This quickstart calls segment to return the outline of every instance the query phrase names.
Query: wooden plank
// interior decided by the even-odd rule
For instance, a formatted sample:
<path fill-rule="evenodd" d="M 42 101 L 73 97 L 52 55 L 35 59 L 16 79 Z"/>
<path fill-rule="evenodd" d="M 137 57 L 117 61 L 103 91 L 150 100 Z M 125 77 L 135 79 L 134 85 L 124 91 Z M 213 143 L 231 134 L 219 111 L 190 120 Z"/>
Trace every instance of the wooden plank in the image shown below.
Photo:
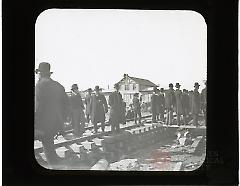
<path fill-rule="evenodd" d="M 194 141 L 189 150 L 187 151 L 190 153 L 194 153 L 196 149 L 196 148 L 203 137 L 204 136 L 198 136 Z"/>

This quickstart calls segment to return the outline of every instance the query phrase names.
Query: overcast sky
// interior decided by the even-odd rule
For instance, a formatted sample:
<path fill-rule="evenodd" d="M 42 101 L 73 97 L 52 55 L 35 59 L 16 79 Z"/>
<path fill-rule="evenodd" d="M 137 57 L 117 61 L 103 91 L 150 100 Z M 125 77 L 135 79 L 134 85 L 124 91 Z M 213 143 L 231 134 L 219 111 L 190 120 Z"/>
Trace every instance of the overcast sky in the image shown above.
<path fill-rule="evenodd" d="M 36 22 L 35 29 L 36 34 L 35 63 L 36 69 L 41 61 L 45 61 L 51 63 L 52 78 L 61 83 L 68 92 L 72 84 L 78 83 L 80 91 L 98 85 L 104 88 L 111 87 L 122 78 L 124 73 L 137 77 L 147 79 L 167 89 L 169 83 L 174 83 L 179 82 L 183 88 L 192 89 L 195 81 L 200 83 L 200 89 L 204 88 L 203 82 L 206 78 L 207 74 L 207 27 L 203 17 L 196 12 L 190 11 L 126 10 L 86 10 L 49 9 L 40 14 Z"/>

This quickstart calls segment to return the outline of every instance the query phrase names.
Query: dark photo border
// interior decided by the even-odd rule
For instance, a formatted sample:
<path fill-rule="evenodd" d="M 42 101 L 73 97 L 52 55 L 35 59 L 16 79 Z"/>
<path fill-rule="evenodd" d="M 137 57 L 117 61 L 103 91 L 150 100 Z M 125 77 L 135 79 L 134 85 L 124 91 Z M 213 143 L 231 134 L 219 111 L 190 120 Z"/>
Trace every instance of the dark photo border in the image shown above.
<path fill-rule="evenodd" d="M 238 183 L 238 111 L 237 107 L 238 75 L 238 24 L 237 20 L 238 12 L 238 1 L 223 1 L 205 0 L 201 1 L 193 0 L 178 0 L 158 1 L 148 0 L 124 1 L 117 0 L 113 1 L 99 0 L 34 0 L 32 1 L 2 0 L 2 16 L 3 30 L 2 34 L 3 48 L 3 123 L 2 127 L 3 143 L 3 170 L 3 185 L 88 185 L 92 184 L 99 185 L 157 185 L 237 185 Z M 49 8 L 118 9 L 169 10 L 192 10 L 201 14 L 205 19 L 207 26 L 207 64 L 208 62 L 207 73 L 208 92 L 207 99 L 207 150 L 206 159 L 203 165 L 195 171 L 189 172 L 109 172 L 83 171 L 68 171 L 47 170 L 43 168 L 35 161 L 33 145 L 34 133 L 34 86 L 35 52 L 35 22 L 39 14 Z"/>

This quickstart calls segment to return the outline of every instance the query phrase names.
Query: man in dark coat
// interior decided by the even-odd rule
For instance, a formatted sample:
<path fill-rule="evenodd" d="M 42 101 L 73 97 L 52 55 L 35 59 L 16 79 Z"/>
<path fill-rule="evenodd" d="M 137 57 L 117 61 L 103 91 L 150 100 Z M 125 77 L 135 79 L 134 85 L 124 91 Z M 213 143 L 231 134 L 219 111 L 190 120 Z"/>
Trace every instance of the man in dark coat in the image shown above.
<path fill-rule="evenodd" d="M 191 112 L 192 108 L 192 100 L 193 90 L 191 90 L 188 92 L 189 98 L 189 112 Z"/>
<path fill-rule="evenodd" d="M 84 107 L 80 93 L 78 90 L 78 88 L 77 84 L 73 84 L 71 90 L 70 102 L 72 111 L 72 121 L 73 133 L 75 137 L 80 137 L 84 132 L 85 123 L 86 121 L 84 111 L 85 108 Z"/>
<path fill-rule="evenodd" d="M 94 132 L 97 133 L 98 131 L 97 123 L 101 123 L 101 128 L 103 133 L 104 132 L 105 126 L 105 113 L 109 112 L 108 111 L 108 107 L 107 102 L 105 97 L 101 92 L 100 94 L 100 90 L 99 86 L 95 86 L 95 90 L 94 88 L 95 94 L 93 94 L 91 99 L 90 102 L 91 120 L 94 126 Z"/>
<path fill-rule="evenodd" d="M 189 107 L 190 109 L 190 102 L 189 104 L 190 100 L 189 95 L 188 96 L 188 91 L 185 89 L 183 89 L 182 98 L 183 107 L 183 111 L 186 117 L 188 117 L 190 111 Z"/>
<path fill-rule="evenodd" d="M 159 92 L 158 96 L 159 102 L 158 100 L 159 103 L 158 108 L 159 106 L 159 111 L 160 121 L 164 122 L 162 121 L 164 121 L 164 117 L 165 105 L 165 101 L 164 90 L 162 87 Z"/>
<path fill-rule="evenodd" d="M 127 109 L 126 119 L 133 119 L 134 117 L 134 113 L 133 106 L 134 105 L 130 104 L 128 110 Z"/>
<path fill-rule="evenodd" d="M 123 98 L 122 100 L 122 104 L 121 117 L 122 118 L 121 123 L 126 124 L 126 102 L 124 102 Z"/>
<path fill-rule="evenodd" d="M 86 113 L 86 119 L 88 124 L 90 121 L 90 113 L 91 115 L 90 108 L 90 102 L 92 95 L 92 90 L 90 87 L 88 90 L 88 93 L 86 97 L 85 98 L 86 111 L 85 115 Z"/>
<path fill-rule="evenodd" d="M 50 72 L 50 63 L 41 62 L 35 72 L 39 75 L 39 80 L 36 85 L 35 90 L 35 135 L 40 133 L 40 139 L 42 143 L 44 151 L 47 161 L 52 169 L 60 163 L 61 159 L 56 153 L 54 143 L 54 137 L 58 132 L 62 132 L 64 129 L 64 123 L 67 117 L 68 99 L 67 95 L 66 95 L 64 87 L 59 83 L 51 79 L 50 76 L 52 72 Z"/>
<path fill-rule="evenodd" d="M 174 92 L 173 85 L 171 82 L 169 85 L 169 91 L 168 89 L 165 93 L 165 105 L 167 112 L 167 116 L 166 123 L 167 125 L 172 124 L 173 114 L 173 110 L 175 103 L 175 96 Z"/>
<path fill-rule="evenodd" d="M 183 110 L 182 95 L 182 91 L 180 90 L 180 86 L 182 86 L 178 83 L 177 82 L 175 86 L 176 88 L 175 93 L 175 97 L 176 103 L 175 105 L 177 117 L 177 125 L 181 126 L 180 125 L 180 120 L 182 114 L 183 116 L 183 121 L 184 125 L 186 123 L 186 119 L 185 114 Z"/>
<path fill-rule="evenodd" d="M 198 121 L 198 117 L 200 112 L 200 95 L 198 91 L 200 85 L 197 83 L 195 83 L 194 86 L 194 90 L 192 94 L 191 101 L 192 104 L 191 111 L 193 118 L 193 123 L 196 127 L 197 126 L 199 125 Z"/>
<path fill-rule="evenodd" d="M 134 94 L 133 102 L 134 116 L 134 120 L 136 125 L 137 123 L 137 116 L 138 118 L 139 124 L 141 124 L 141 112 L 140 101 L 138 97 L 140 95 L 137 93 Z"/>
<path fill-rule="evenodd" d="M 157 87 L 154 87 L 153 94 L 151 97 L 151 104 L 152 118 L 152 123 L 156 123 L 157 121 L 158 104 L 158 100 L 159 102 L 157 92 L 158 91 Z"/>
<path fill-rule="evenodd" d="M 120 92 L 119 91 L 119 84 L 115 84 L 114 86 L 115 90 L 113 93 L 111 93 L 109 97 L 110 113 L 109 121 L 111 125 L 111 128 L 112 132 L 116 132 L 119 133 L 120 131 L 120 123 L 122 119 L 121 113 L 122 109 L 122 96 Z"/>
<path fill-rule="evenodd" d="M 206 88 L 202 89 L 201 96 L 201 106 L 205 119 L 206 117 L 206 113 L 207 99 L 207 81 L 205 81 L 205 87 Z"/>

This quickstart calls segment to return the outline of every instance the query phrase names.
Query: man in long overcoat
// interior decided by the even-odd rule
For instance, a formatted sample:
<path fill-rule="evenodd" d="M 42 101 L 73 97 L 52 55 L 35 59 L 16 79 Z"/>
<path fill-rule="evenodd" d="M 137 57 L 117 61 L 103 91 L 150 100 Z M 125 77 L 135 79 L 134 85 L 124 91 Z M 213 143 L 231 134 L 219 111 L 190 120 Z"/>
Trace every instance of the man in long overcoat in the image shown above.
<path fill-rule="evenodd" d="M 206 113 L 207 99 L 207 81 L 205 81 L 205 87 L 206 88 L 202 89 L 201 96 L 201 108 L 203 112 L 205 119 L 206 117 Z"/>
<path fill-rule="evenodd" d="M 164 121 L 164 117 L 165 105 L 165 101 L 164 90 L 162 87 L 159 92 L 158 96 L 159 102 L 158 100 L 159 103 L 158 108 L 159 106 L 159 111 L 160 121 L 164 122 L 162 121 Z"/>
<path fill-rule="evenodd" d="M 72 113 L 72 121 L 73 133 L 75 137 L 79 137 L 84 133 L 84 129 L 86 120 L 84 112 L 84 108 L 85 110 L 83 103 L 80 93 L 78 90 L 78 88 L 77 84 L 73 84 L 71 90 L 72 90 L 70 98 L 71 109 Z"/>
<path fill-rule="evenodd" d="M 183 121 L 184 125 L 186 123 L 186 119 L 185 114 L 183 110 L 182 94 L 182 90 L 181 92 L 180 87 L 181 85 L 178 83 L 177 82 L 175 86 L 176 88 L 175 93 L 175 97 L 176 103 L 175 105 L 177 117 L 177 125 L 181 126 L 180 125 L 180 120 L 182 114 L 183 116 Z"/>
<path fill-rule="evenodd" d="M 121 117 L 122 118 L 121 123 L 126 124 L 126 102 L 124 102 L 123 98 L 122 100 L 122 104 Z"/>
<path fill-rule="evenodd" d="M 175 96 L 174 92 L 173 85 L 172 83 L 169 84 L 169 88 L 165 93 L 165 105 L 167 112 L 167 116 L 166 123 L 167 125 L 172 124 L 173 114 L 173 110 L 175 103 Z"/>
<path fill-rule="evenodd" d="M 109 97 L 110 113 L 109 121 L 111 125 L 111 131 L 119 133 L 120 131 L 120 123 L 122 119 L 122 113 L 121 115 L 122 109 L 122 96 L 120 92 L 119 91 L 119 84 L 115 84 L 114 86 L 115 90 L 113 93 L 111 93 Z"/>
<path fill-rule="evenodd" d="M 91 120 L 94 126 L 94 132 L 96 133 L 98 132 L 98 128 L 97 124 L 100 123 L 101 123 L 101 128 L 104 133 L 105 125 L 105 113 L 109 112 L 108 111 L 108 107 L 107 102 L 105 97 L 101 92 L 100 94 L 100 90 L 99 86 L 95 86 L 95 90 L 94 88 L 95 94 L 93 94 L 91 99 L 90 102 Z"/>
<path fill-rule="evenodd" d="M 90 113 L 91 115 L 90 107 L 90 103 L 92 95 L 92 90 L 90 87 L 88 90 L 88 93 L 85 98 L 86 111 L 85 115 L 86 113 L 86 120 L 88 124 L 90 121 Z"/>
<path fill-rule="evenodd" d="M 67 95 L 66 95 L 64 87 L 59 83 L 51 79 L 50 76 L 52 72 L 50 72 L 50 64 L 45 62 L 40 63 L 38 68 L 35 72 L 39 75 L 39 80 L 36 85 L 35 90 L 35 135 L 39 134 L 42 142 L 43 147 L 46 158 L 49 165 L 53 168 L 60 163 L 61 159 L 56 153 L 54 143 L 54 137 L 58 132 L 62 132 L 64 129 L 64 123 L 67 117 L 68 99 Z"/>
<path fill-rule="evenodd" d="M 192 94 L 191 101 L 192 104 L 191 111 L 193 118 L 193 123 L 196 127 L 197 126 L 199 125 L 198 121 L 198 117 L 200 112 L 200 93 L 198 91 L 200 85 L 197 83 L 195 83 L 194 86 L 194 90 Z"/>
<path fill-rule="evenodd" d="M 157 95 L 158 90 L 157 87 L 154 87 L 153 91 L 153 95 L 151 97 L 151 105 L 152 119 L 152 123 L 156 123 L 157 121 L 158 103 L 159 105 L 158 93 Z"/>
<path fill-rule="evenodd" d="M 134 94 L 133 103 L 134 114 L 134 118 L 135 124 L 137 124 L 137 117 L 139 122 L 138 123 L 141 124 L 141 110 L 140 101 L 138 97 L 140 95 L 137 93 Z"/>
<path fill-rule="evenodd" d="M 185 116 L 188 117 L 189 116 L 190 108 L 190 97 L 189 99 L 188 91 L 185 89 L 183 89 L 182 97 L 183 109 Z"/>

